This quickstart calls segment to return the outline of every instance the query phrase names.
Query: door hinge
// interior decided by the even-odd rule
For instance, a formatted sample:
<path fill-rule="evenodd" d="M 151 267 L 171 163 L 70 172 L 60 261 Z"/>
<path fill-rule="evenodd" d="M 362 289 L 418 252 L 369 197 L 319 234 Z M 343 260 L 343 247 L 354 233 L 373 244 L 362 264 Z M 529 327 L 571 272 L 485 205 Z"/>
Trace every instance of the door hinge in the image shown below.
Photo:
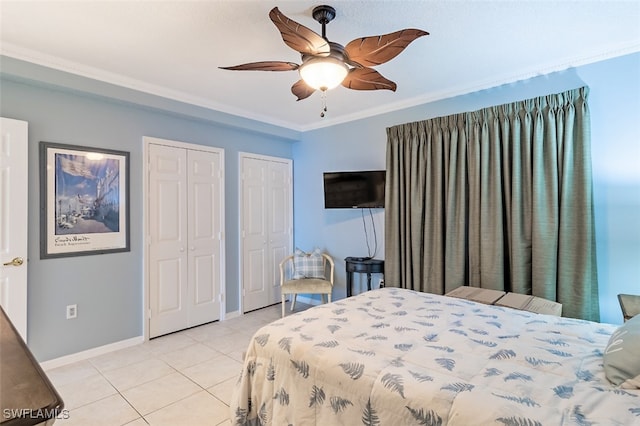
<path fill-rule="evenodd" d="M 148 319 L 152 319 L 152 309 L 149 309 L 148 312 Z"/>

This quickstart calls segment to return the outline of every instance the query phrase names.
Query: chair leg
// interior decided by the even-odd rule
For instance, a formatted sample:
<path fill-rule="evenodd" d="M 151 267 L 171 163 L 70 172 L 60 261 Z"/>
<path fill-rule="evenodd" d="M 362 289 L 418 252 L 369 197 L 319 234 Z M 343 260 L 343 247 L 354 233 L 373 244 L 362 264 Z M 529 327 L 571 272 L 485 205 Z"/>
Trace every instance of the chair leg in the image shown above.
<path fill-rule="evenodd" d="M 291 311 L 293 311 L 295 306 L 297 294 L 295 294 L 295 293 L 291 295 L 292 300 L 291 307 Z"/>
<path fill-rule="evenodd" d="M 285 317 L 285 313 L 286 299 L 284 292 L 281 296 L 281 303 L 282 311 L 282 315 L 283 319 Z"/>

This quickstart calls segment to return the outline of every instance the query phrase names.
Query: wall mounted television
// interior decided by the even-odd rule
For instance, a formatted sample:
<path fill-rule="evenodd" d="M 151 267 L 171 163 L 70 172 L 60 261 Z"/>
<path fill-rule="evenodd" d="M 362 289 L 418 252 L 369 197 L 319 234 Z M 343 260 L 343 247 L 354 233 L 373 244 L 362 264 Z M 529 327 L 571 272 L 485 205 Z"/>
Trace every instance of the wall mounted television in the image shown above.
<path fill-rule="evenodd" d="M 385 199 L 385 170 L 374 170 L 372 171 L 354 171 L 326 172 L 323 174 L 324 182 L 324 195 L 325 209 L 348 208 L 383 208 Z"/>

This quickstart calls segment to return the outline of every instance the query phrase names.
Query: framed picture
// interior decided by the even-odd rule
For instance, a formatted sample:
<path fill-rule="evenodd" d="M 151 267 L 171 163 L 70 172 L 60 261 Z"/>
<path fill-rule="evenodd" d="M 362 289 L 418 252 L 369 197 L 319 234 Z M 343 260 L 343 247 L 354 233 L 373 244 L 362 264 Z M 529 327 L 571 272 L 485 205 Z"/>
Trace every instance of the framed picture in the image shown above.
<path fill-rule="evenodd" d="M 40 252 L 41 258 L 54 258 L 130 251 L 129 212 L 129 152 L 118 151 L 45 142 L 40 142 L 40 165 L 41 231 Z"/>

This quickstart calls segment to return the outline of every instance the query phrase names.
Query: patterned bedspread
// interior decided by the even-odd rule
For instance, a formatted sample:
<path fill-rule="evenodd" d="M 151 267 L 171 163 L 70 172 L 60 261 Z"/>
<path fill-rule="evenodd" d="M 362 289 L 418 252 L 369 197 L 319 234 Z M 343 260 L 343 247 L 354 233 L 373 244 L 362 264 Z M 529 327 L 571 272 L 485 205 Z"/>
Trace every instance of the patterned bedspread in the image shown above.
<path fill-rule="evenodd" d="M 640 391 L 615 389 L 605 378 L 602 363 L 603 350 L 616 326 L 537 314 L 402 289 L 384 288 L 329 304 L 320 305 L 260 328 L 250 343 L 241 375 L 233 394 L 231 407 L 234 424 L 245 425 L 465 425 L 640 425 Z"/>

